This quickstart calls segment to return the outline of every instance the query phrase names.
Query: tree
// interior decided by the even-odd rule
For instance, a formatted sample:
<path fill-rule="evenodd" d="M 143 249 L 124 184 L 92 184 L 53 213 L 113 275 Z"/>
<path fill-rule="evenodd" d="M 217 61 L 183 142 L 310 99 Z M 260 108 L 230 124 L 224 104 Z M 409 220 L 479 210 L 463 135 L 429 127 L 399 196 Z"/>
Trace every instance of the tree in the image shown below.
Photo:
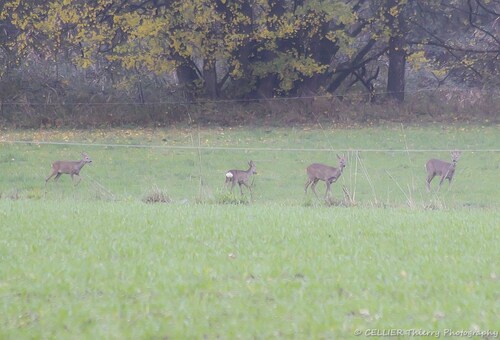
<path fill-rule="evenodd" d="M 477 0 L 458 1 L 454 0 L 428 1 L 402 0 L 386 0 L 385 5 L 386 24 L 389 31 L 388 52 L 389 65 L 388 70 L 387 90 L 389 97 L 400 101 L 404 100 L 405 83 L 404 79 L 407 57 L 413 55 L 418 57 L 412 58 L 412 62 L 433 64 L 437 73 L 445 74 L 451 72 L 460 73 L 463 82 L 469 79 L 480 79 L 492 71 L 498 72 L 498 63 L 494 62 L 500 54 L 500 39 L 495 26 L 499 16 L 500 6 L 498 2 Z"/>
<path fill-rule="evenodd" d="M 119 2 L 108 0 L 52 0 L 28 1 L 6 0 L 0 20 L 10 23 L 16 32 L 16 43 L 10 42 L 18 56 L 31 50 L 48 59 L 69 58 L 80 68 L 99 68 L 112 69 L 131 84 L 140 84 L 141 77 L 151 74 L 176 77 L 178 84 L 192 95 L 215 99 L 221 96 L 242 97 L 264 97 L 317 94 L 326 91 L 334 94 L 359 82 L 374 97 L 374 81 L 384 74 L 389 98 L 404 101 L 407 67 L 419 63 L 432 64 L 438 77 L 444 74 L 477 82 L 484 81 L 486 72 L 498 71 L 499 40 L 496 20 L 499 11 L 497 1 L 471 0 L 375 0 L 214 0 L 123 0 Z M 386 72 L 383 68 L 384 59 L 388 64 Z"/>

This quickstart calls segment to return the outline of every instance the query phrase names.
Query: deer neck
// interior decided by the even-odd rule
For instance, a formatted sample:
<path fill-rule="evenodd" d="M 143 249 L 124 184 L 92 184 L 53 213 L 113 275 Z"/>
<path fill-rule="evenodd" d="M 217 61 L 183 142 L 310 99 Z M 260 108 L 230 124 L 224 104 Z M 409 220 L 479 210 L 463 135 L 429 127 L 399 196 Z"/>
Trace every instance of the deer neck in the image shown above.
<path fill-rule="evenodd" d="M 85 164 L 86 163 L 83 159 L 81 160 L 77 163 L 76 167 L 78 171 L 81 170 L 81 169 Z"/>
<path fill-rule="evenodd" d="M 341 167 L 337 168 L 333 168 L 335 169 L 334 172 L 330 178 L 334 178 L 337 179 L 341 176 L 343 169 L 344 168 Z"/>

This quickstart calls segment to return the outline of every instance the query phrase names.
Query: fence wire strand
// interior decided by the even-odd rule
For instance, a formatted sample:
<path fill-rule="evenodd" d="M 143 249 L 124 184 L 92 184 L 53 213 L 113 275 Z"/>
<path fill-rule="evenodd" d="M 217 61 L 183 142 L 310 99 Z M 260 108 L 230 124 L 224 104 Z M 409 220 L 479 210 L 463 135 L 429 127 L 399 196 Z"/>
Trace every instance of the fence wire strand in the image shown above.
<path fill-rule="evenodd" d="M 164 100 L 140 102 L 64 102 L 60 103 L 38 102 L 14 102 L 4 101 L 2 105 L 12 106 L 17 105 L 44 106 L 81 106 L 88 105 L 92 106 L 99 105 L 132 105 L 137 106 L 160 105 L 191 105 L 227 103 L 268 102 L 281 102 L 297 100 L 313 99 L 331 99 L 335 98 L 350 99 L 363 99 L 372 96 L 382 96 L 392 94 L 404 93 L 406 95 L 425 93 L 439 93 L 443 92 L 452 93 L 462 93 L 465 89 L 446 88 L 438 89 L 422 89 L 397 92 L 382 91 L 374 93 L 355 93 L 333 94 L 302 96 L 282 97 L 260 98 L 226 99 L 208 99 L 186 100 Z M 500 97 L 500 93 L 493 91 L 488 95 L 492 98 L 496 98 Z"/>
<path fill-rule="evenodd" d="M 65 142 L 53 141 L 33 141 L 11 140 L 0 140 L 0 144 L 13 144 L 36 145 L 51 145 L 68 146 L 91 147 L 135 148 L 156 149 L 189 150 L 224 151 L 246 151 L 283 152 L 410 152 L 414 153 L 425 152 L 451 152 L 459 149 L 463 152 L 490 152 L 495 153 L 500 152 L 500 149 L 468 149 L 464 148 L 442 149 L 388 149 L 366 148 L 309 148 L 296 148 L 274 147 L 237 147 L 215 146 L 187 145 L 158 145 L 136 144 L 120 144 L 98 143 Z"/>

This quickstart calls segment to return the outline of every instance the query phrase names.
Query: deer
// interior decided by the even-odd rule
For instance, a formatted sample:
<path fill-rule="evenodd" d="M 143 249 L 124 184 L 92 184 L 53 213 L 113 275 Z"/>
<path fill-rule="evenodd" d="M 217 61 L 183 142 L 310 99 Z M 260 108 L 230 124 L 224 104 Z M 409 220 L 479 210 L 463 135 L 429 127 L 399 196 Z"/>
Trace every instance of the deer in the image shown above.
<path fill-rule="evenodd" d="M 86 153 L 82 152 L 82 159 L 79 161 L 55 161 L 52 165 L 52 171 L 50 175 L 46 178 L 45 182 L 47 183 L 49 179 L 55 176 L 54 181 L 57 181 L 62 174 L 67 174 L 71 175 L 72 180 L 74 183 L 74 175 L 79 176 L 80 171 L 84 165 L 88 163 L 92 163 L 91 159 Z M 75 185 L 76 185 L 81 181 L 79 180 Z"/>
<path fill-rule="evenodd" d="M 249 190 L 251 194 L 252 191 L 251 186 L 248 185 L 248 180 L 252 175 L 257 174 L 256 167 L 255 163 L 251 159 L 248 164 L 250 169 L 246 170 L 230 170 L 226 172 L 225 188 L 231 182 L 231 192 L 233 192 L 233 189 L 236 183 L 238 184 L 240 189 L 241 195 L 243 195 L 242 185 L 246 186 Z"/>
<path fill-rule="evenodd" d="M 426 182 L 427 190 L 430 191 L 430 184 L 433 179 L 436 175 L 441 177 L 439 184 L 440 187 L 444 180 L 448 179 L 450 185 L 453 178 L 458 160 L 459 160 L 461 154 L 460 150 L 451 152 L 452 159 L 452 163 L 451 163 L 437 159 L 431 159 L 426 162 L 425 167 L 427 174 L 427 178 Z"/>
<path fill-rule="evenodd" d="M 327 199 L 330 191 L 331 184 L 336 182 L 341 175 L 346 165 L 346 161 L 344 156 L 337 155 L 339 162 L 338 168 L 332 167 L 324 164 L 314 163 L 308 166 L 306 170 L 307 171 L 308 179 L 305 185 L 305 192 L 307 195 L 307 190 L 310 184 L 313 192 L 318 197 L 315 187 L 319 180 L 325 181 L 326 187 L 325 199 Z"/>

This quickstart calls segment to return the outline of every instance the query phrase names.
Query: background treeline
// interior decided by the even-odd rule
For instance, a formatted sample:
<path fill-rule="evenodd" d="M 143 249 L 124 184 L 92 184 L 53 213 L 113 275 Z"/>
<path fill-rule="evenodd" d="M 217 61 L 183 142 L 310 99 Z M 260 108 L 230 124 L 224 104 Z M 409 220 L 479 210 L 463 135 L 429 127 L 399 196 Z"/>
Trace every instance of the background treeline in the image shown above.
<path fill-rule="evenodd" d="M 128 123 L 164 123 L 195 120 L 199 123 L 214 122 L 225 124 L 243 123 L 262 118 L 283 123 L 303 122 L 323 116 L 338 119 L 369 119 L 383 113 L 404 119 L 418 115 L 454 114 L 473 115 L 495 114 L 498 108 L 500 36 L 500 0 L 233 0 L 26 0 L 5 0 L 0 3 L 0 123 L 19 126 L 86 125 L 114 125 Z"/>

